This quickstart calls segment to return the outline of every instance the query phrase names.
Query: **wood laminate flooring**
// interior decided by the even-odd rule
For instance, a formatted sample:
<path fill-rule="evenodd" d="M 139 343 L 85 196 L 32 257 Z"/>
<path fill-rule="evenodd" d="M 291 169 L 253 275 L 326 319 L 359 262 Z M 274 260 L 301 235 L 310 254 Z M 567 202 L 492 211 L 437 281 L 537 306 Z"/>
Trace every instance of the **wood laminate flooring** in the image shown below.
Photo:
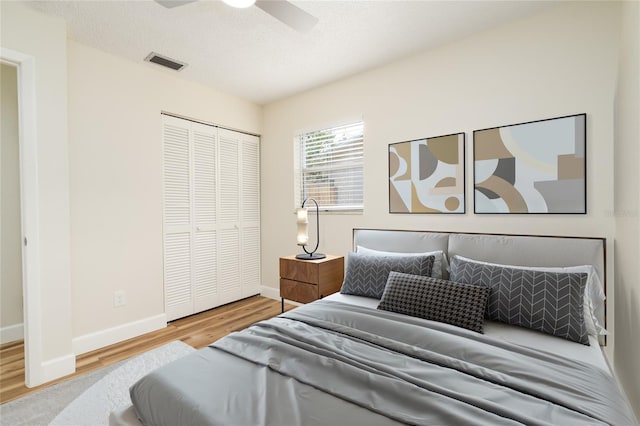
<path fill-rule="evenodd" d="M 168 323 L 166 328 L 80 355 L 76 357 L 76 369 L 75 373 L 34 388 L 27 388 L 24 384 L 24 345 L 22 341 L 11 342 L 0 346 L 0 403 L 4 403 L 37 391 L 43 388 L 121 361 L 176 340 L 180 340 L 197 349 L 204 347 L 231 332 L 243 329 L 255 322 L 270 318 L 281 313 L 281 305 L 279 301 L 259 296 L 254 296 Z M 285 305 L 286 309 L 294 308 L 292 305 Z"/>

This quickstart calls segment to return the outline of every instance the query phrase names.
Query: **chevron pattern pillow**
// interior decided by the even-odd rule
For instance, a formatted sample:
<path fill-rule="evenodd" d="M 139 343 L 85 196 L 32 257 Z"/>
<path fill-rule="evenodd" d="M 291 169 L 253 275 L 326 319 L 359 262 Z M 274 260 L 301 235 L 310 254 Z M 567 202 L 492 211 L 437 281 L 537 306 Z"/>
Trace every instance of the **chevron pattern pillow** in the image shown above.
<path fill-rule="evenodd" d="M 489 293 L 489 287 L 456 283 L 436 278 L 412 275 L 391 271 L 381 301 L 378 305 L 378 309 L 390 311 L 427 319 L 450 324 L 477 332 L 483 333 L 484 315 Z"/>
<path fill-rule="evenodd" d="M 491 289 L 486 311 L 486 318 L 492 320 L 525 327 L 587 345 L 589 344 L 583 313 L 583 299 L 588 273 L 560 273 L 518 268 L 512 268 L 466 261 L 454 256 L 451 260 L 450 280 L 461 283 L 487 286 Z"/>
<path fill-rule="evenodd" d="M 397 256 L 412 255 L 421 256 L 419 255 L 427 256 L 434 255 L 434 263 L 431 275 L 435 278 L 442 278 L 448 271 L 448 262 L 446 256 L 442 250 L 418 253 L 410 252 L 391 252 L 375 250 L 361 246 L 357 246 L 357 253 L 372 255 L 393 255 Z"/>
<path fill-rule="evenodd" d="M 416 275 L 430 275 L 433 267 L 434 260 L 434 256 L 405 256 L 391 255 L 389 256 L 367 255 L 351 252 L 348 256 L 345 278 L 341 289 L 341 293 L 381 299 L 390 272 L 395 271 L 408 273 Z"/>

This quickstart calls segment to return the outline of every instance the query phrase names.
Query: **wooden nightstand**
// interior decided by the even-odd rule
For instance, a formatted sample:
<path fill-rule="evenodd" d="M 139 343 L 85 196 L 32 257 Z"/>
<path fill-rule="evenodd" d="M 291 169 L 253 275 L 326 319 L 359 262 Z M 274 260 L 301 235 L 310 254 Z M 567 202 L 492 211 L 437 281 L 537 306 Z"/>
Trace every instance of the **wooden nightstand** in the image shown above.
<path fill-rule="evenodd" d="M 297 302 L 304 303 L 312 302 L 340 290 L 344 277 L 344 257 L 326 254 L 326 258 L 317 260 L 299 260 L 293 255 L 280 258 L 280 291 L 282 307 L 282 312 L 284 312 L 284 299 L 292 300 Z"/>

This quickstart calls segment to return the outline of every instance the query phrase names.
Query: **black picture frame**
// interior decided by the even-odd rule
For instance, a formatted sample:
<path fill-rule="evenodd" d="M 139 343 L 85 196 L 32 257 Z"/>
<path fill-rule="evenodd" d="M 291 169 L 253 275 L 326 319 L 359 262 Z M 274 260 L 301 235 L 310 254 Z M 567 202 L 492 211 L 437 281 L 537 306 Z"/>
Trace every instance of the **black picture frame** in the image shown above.
<path fill-rule="evenodd" d="M 482 129 L 473 131 L 473 170 L 474 214 L 587 214 L 587 113 L 577 114 Z"/>
<path fill-rule="evenodd" d="M 389 213 L 396 214 L 466 214 L 466 134 L 461 132 L 388 144 L 388 169 Z"/>

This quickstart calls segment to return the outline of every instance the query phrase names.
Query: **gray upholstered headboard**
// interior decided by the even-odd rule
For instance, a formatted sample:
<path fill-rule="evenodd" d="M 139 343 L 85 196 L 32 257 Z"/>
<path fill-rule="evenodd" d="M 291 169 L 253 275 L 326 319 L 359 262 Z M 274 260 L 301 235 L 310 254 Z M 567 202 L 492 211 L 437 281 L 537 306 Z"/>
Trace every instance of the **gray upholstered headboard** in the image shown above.
<path fill-rule="evenodd" d="M 502 234 L 458 233 L 371 229 L 353 229 L 353 248 L 361 246 L 373 249 L 402 252 L 424 252 L 438 250 L 443 250 L 448 256 L 459 255 L 482 261 L 525 266 L 565 266 L 594 265 L 603 284 L 605 283 L 605 238 L 538 236 L 527 236 Z"/>
<path fill-rule="evenodd" d="M 361 246 L 373 249 L 402 252 L 425 252 L 439 250 L 444 251 L 450 259 L 453 254 L 488 262 L 524 266 L 568 266 L 593 265 L 606 291 L 606 265 L 605 252 L 606 242 L 604 238 L 576 237 L 533 236 L 466 233 L 369 229 L 353 229 L 353 248 Z M 601 325 L 606 323 L 604 306 L 596 311 Z"/>
<path fill-rule="evenodd" d="M 448 249 L 449 233 L 442 233 L 419 231 L 387 230 L 373 229 L 354 229 L 353 232 L 354 251 L 357 246 L 361 246 L 372 249 L 399 252 L 424 252 L 441 250 L 446 253 Z"/>

